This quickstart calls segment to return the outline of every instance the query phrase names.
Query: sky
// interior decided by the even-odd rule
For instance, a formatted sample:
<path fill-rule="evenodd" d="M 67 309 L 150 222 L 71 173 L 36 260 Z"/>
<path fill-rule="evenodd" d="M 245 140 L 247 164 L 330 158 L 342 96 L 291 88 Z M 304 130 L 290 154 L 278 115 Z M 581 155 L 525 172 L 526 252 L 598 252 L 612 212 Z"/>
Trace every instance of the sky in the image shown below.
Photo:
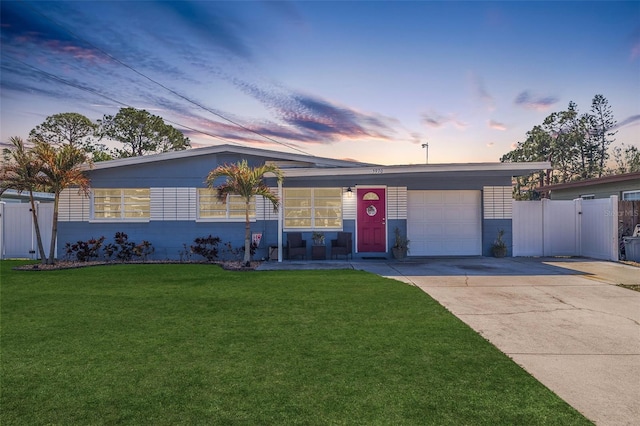
<path fill-rule="evenodd" d="M 640 146 L 640 1 L 587 1 L 446 1 L 305 1 L 301 2 L 203 1 L 1 1 L 0 143 L 15 135 L 26 139 L 30 130 L 55 113 L 76 112 L 96 121 L 128 105 L 160 116 L 189 137 L 193 147 L 231 144 L 387 165 L 433 163 L 495 162 L 526 138 L 526 133 L 552 112 L 566 110 L 570 101 L 577 103 L 580 114 L 589 112 L 594 95 L 604 94 L 618 123 L 614 145 Z"/>

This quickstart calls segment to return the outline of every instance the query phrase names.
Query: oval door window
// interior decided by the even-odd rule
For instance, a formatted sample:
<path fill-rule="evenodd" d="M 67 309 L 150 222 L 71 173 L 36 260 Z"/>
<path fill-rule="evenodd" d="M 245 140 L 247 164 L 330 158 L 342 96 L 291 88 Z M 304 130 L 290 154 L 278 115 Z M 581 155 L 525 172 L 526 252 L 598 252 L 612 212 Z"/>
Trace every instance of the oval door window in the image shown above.
<path fill-rule="evenodd" d="M 377 212 L 377 210 L 375 206 L 371 205 L 367 207 L 366 212 L 369 216 L 375 216 Z"/>
<path fill-rule="evenodd" d="M 363 196 L 363 200 L 379 200 L 379 197 L 376 193 L 372 192 L 368 192 Z"/>

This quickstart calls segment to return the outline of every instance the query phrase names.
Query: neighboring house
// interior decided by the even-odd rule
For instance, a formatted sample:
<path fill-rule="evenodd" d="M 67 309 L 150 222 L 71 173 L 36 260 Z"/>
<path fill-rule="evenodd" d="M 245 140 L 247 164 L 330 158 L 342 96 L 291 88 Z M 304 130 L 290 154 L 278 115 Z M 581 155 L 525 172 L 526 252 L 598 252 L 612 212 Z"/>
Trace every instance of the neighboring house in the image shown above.
<path fill-rule="evenodd" d="M 511 244 L 512 177 L 550 168 L 549 163 L 493 163 L 408 165 L 386 166 L 226 145 L 94 163 L 86 172 L 91 180 L 91 196 L 86 197 L 73 188 L 63 191 L 60 203 L 58 249 L 61 253 L 65 243 L 103 236 L 111 240 L 116 232 L 127 232 L 130 241 L 149 240 L 155 248 L 154 259 L 178 259 L 185 246 L 189 247 L 197 237 L 216 236 L 238 248 L 244 246 L 244 205 L 232 197 L 224 204 L 218 202 L 214 191 L 208 189 L 204 182 L 208 172 L 218 166 L 246 159 L 251 167 L 266 163 L 277 164 L 284 172 L 284 181 L 280 188 L 274 178 L 266 178 L 267 183 L 281 198 L 281 207 L 276 214 L 270 204 L 259 197 L 251 209 L 252 233 L 262 233 L 261 243 L 254 257 L 260 259 L 269 256 L 269 247 L 280 246 L 280 260 L 288 232 L 301 232 L 308 245 L 310 258 L 312 232 L 324 232 L 327 246 L 339 231 L 352 232 L 354 259 L 390 257 L 396 227 L 410 239 L 410 256 L 469 256 L 490 255 L 490 247 L 500 228 L 504 229 L 507 245 Z"/>
<path fill-rule="evenodd" d="M 29 191 L 25 191 L 19 192 L 13 189 L 9 189 L 0 195 L 0 201 L 10 203 L 25 203 L 30 202 L 30 198 Z M 42 202 L 54 202 L 54 194 L 50 193 L 40 192 L 33 192 L 34 200 Z"/>
<path fill-rule="evenodd" d="M 640 200 L 640 172 L 635 172 L 625 174 L 613 175 L 567 183 L 552 185 L 540 188 L 541 194 L 548 194 L 548 197 L 554 200 L 571 200 L 580 198 L 589 199 L 608 198 L 613 195 L 617 195 L 620 201 L 635 201 Z"/>

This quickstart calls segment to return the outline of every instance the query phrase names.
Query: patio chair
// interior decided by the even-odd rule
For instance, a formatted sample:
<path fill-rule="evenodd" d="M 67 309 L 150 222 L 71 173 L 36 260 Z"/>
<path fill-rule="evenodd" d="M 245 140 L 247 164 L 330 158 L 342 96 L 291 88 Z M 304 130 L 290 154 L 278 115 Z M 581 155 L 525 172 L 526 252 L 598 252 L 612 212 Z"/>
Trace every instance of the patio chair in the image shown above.
<path fill-rule="evenodd" d="M 306 258 L 307 250 L 306 240 L 302 240 L 302 233 L 298 232 L 287 233 L 287 246 L 288 258 L 291 259 L 297 256 L 302 256 L 303 259 Z"/>
<path fill-rule="evenodd" d="M 331 258 L 337 257 L 339 255 L 345 255 L 347 260 L 350 254 L 353 259 L 352 252 L 352 234 L 349 232 L 337 232 L 337 239 L 331 239 Z"/>

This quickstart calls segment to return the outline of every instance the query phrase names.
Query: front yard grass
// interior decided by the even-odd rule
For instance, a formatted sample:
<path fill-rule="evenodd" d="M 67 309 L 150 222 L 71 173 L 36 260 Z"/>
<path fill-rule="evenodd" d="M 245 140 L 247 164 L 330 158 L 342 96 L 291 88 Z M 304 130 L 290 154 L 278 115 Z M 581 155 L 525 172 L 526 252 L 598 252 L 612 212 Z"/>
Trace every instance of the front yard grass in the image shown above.
<path fill-rule="evenodd" d="M 590 424 L 586 419 L 418 288 L 359 271 L 306 271 L 230 272 L 213 265 L 122 265 L 39 272 L 14 271 L 10 268 L 20 262 L 0 262 L 1 368 L 0 425 L 47 424 L 149 424 L 302 425 L 523 424 Z"/>

